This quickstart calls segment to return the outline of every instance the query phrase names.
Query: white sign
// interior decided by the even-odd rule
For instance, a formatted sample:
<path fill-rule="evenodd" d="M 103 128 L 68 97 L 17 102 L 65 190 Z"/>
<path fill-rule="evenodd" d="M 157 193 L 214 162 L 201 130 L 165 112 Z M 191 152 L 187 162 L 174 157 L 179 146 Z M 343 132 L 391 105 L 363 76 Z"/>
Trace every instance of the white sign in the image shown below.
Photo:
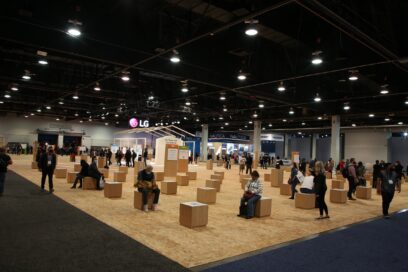
<path fill-rule="evenodd" d="M 261 134 L 261 140 L 278 141 L 284 141 L 284 137 L 283 135 L 273 134 Z"/>
<path fill-rule="evenodd" d="M 187 160 L 189 156 L 189 151 L 188 149 L 186 150 L 179 150 L 179 159 Z"/>
<path fill-rule="evenodd" d="M 177 160 L 178 150 L 178 149 L 173 148 L 169 148 L 168 151 L 168 155 L 167 160 Z"/>

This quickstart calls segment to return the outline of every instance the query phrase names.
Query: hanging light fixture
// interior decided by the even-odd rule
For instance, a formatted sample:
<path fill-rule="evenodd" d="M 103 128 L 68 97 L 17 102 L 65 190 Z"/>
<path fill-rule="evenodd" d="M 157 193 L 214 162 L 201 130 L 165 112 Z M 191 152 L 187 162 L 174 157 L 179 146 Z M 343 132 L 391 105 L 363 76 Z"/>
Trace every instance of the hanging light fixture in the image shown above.
<path fill-rule="evenodd" d="M 94 91 L 98 91 L 97 92 L 101 91 L 101 88 L 99 82 L 96 82 L 94 87 Z"/>
<path fill-rule="evenodd" d="M 388 84 L 384 84 L 386 85 L 382 85 L 380 90 L 380 94 L 384 94 L 382 95 L 387 94 L 389 93 L 388 87 Z"/>
<path fill-rule="evenodd" d="M 258 107 L 260 108 L 264 108 L 264 102 L 262 101 L 260 101 Z"/>
<path fill-rule="evenodd" d="M 350 110 L 350 106 L 348 102 L 347 102 L 345 103 L 344 104 L 343 109 L 346 111 Z"/>
<path fill-rule="evenodd" d="M 127 71 L 123 71 L 121 77 L 122 81 L 125 81 L 126 82 L 130 80 L 130 73 Z"/>
<path fill-rule="evenodd" d="M 289 114 L 292 115 L 295 113 L 293 108 L 291 107 L 289 110 Z"/>
<path fill-rule="evenodd" d="M 241 70 L 240 70 L 237 76 L 237 79 L 241 81 L 243 81 L 247 79 L 247 77 L 245 73 Z"/>
<path fill-rule="evenodd" d="M 190 100 L 186 100 L 185 105 L 190 106 L 191 104 Z"/>
<path fill-rule="evenodd" d="M 29 70 L 25 70 L 23 75 L 22 78 L 22 79 L 26 80 L 30 80 L 31 78 L 31 74 Z"/>
<path fill-rule="evenodd" d="M 316 51 L 312 53 L 312 58 L 311 63 L 315 65 L 318 65 L 322 63 L 323 61 L 320 55 L 321 55 L 322 51 Z"/>
<path fill-rule="evenodd" d="M 285 85 L 284 87 L 283 81 L 281 81 L 277 88 L 278 91 L 282 92 L 286 90 Z"/>
<path fill-rule="evenodd" d="M 372 114 L 369 114 L 370 119 L 371 118 L 375 117 L 375 115 L 371 113 Z"/>
<path fill-rule="evenodd" d="M 182 84 L 181 90 L 183 93 L 187 93 L 189 91 L 188 86 L 187 80 L 183 81 L 181 81 L 181 86 Z"/>
<path fill-rule="evenodd" d="M 258 116 L 257 112 L 255 111 L 253 115 L 251 115 L 255 118 L 259 117 Z"/>
<path fill-rule="evenodd" d="M 74 93 L 76 94 L 73 94 L 72 98 L 75 100 L 78 100 L 79 98 L 78 93 Z"/>
<path fill-rule="evenodd" d="M 349 79 L 350 81 L 354 81 L 358 80 L 358 70 L 350 70 L 350 74 Z"/>
<path fill-rule="evenodd" d="M 321 102 L 321 98 L 318 93 L 317 93 L 314 99 L 315 102 Z"/>
<path fill-rule="evenodd" d="M 181 60 L 179 54 L 177 50 L 173 50 L 173 53 L 171 57 L 170 56 L 170 61 L 173 63 L 179 63 Z"/>
<path fill-rule="evenodd" d="M 66 33 L 72 37 L 78 37 L 82 34 L 80 30 L 80 25 L 81 27 L 82 23 L 76 20 L 70 20 L 68 21 L 70 25 L 69 26 Z"/>
<path fill-rule="evenodd" d="M 220 99 L 219 97 L 220 100 L 225 101 L 226 99 L 226 97 L 225 92 L 221 92 L 220 95 Z"/>
<path fill-rule="evenodd" d="M 254 36 L 258 34 L 257 25 L 259 22 L 258 20 L 250 19 L 252 20 L 247 20 L 246 19 L 245 24 L 247 24 L 246 31 L 245 29 L 245 34 L 248 36 Z"/>
<path fill-rule="evenodd" d="M 13 91 L 18 91 L 19 89 L 17 84 L 11 84 L 10 89 Z"/>
<path fill-rule="evenodd" d="M 11 97 L 10 93 L 6 92 L 4 95 L 4 98 L 10 99 Z"/>

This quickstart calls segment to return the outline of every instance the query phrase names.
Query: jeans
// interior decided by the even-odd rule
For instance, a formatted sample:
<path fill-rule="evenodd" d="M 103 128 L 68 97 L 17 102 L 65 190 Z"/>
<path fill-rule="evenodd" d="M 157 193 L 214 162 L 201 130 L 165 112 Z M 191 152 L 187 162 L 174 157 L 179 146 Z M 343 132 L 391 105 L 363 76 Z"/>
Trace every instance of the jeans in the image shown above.
<path fill-rule="evenodd" d="M 50 191 L 52 188 L 53 190 L 53 177 L 54 169 L 49 167 L 46 167 L 48 168 L 42 170 L 41 187 L 41 189 L 44 189 L 45 185 L 45 181 L 47 176 L 48 176 L 49 186 Z"/>
<path fill-rule="evenodd" d="M 3 194 L 4 190 L 5 179 L 6 177 L 6 172 L 0 172 L 0 194 Z"/>
<path fill-rule="evenodd" d="M 383 214 L 384 216 L 388 216 L 388 212 L 390 205 L 391 202 L 394 196 L 394 192 L 387 192 L 383 191 L 381 192 L 382 196 L 382 202 Z"/>
<path fill-rule="evenodd" d="M 325 202 L 325 195 L 326 191 L 319 192 L 319 195 L 317 197 L 317 203 L 319 208 L 320 216 L 323 216 L 323 209 L 325 212 L 327 216 L 328 214 L 328 208 Z"/>
<path fill-rule="evenodd" d="M 245 206 L 245 203 L 247 203 L 246 206 L 248 208 L 246 209 L 247 213 L 246 216 L 251 217 L 255 216 L 254 215 L 255 209 L 255 205 L 257 201 L 261 198 L 261 195 L 254 194 L 250 199 L 245 199 L 243 196 L 241 199 L 240 206 L 240 210 L 242 210 L 242 207 Z"/>
<path fill-rule="evenodd" d="M 138 188 L 138 191 L 142 193 L 143 203 L 143 205 L 147 205 L 148 201 L 148 195 L 151 191 L 154 195 L 154 197 L 153 204 L 157 204 L 159 200 L 160 193 L 160 189 L 158 188 L 151 190 L 144 188 Z"/>

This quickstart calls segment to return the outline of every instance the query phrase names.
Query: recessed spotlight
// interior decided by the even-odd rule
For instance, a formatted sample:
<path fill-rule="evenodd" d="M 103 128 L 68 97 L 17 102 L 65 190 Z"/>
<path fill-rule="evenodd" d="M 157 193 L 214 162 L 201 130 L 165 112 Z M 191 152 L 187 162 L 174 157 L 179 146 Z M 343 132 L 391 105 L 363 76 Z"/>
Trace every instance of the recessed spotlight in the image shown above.
<path fill-rule="evenodd" d="M 219 99 L 223 101 L 226 100 L 226 97 L 224 93 L 222 93 L 221 92 L 220 97 Z"/>
<path fill-rule="evenodd" d="M 199 122 L 201 120 L 198 118 L 196 118 L 196 122 Z M 173 122 L 172 121 L 172 123 L 173 123 Z"/>
<path fill-rule="evenodd" d="M 74 116 L 78 117 L 80 115 L 77 113 L 75 113 Z"/>
<path fill-rule="evenodd" d="M 10 89 L 13 91 L 17 91 L 20 89 L 15 85 L 13 85 L 13 87 L 12 85 Z"/>
<path fill-rule="evenodd" d="M 353 122 L 352 127 L 356 127 L 356 123 L 355 125 Z"/>
<path fill-rule="evenodd" d="M 191 104 L 191 102 L 187 100 L 185 103 L 185 105 L 190 106 Z"/>
<path fill-rule="evenodd" d="M 119 124 L 119 121 L 116 121 L 116 124 Z M 160 124 L 163 125 L 163 124 L 164 123 Z"/>
<path fill-rule="evenodd" d="M 284 122 L 287 122 L 287 120 L 285 119 L 281 120 Z"/>
<path fill-rule="evenodd" d="M 260 108 L 264 108 L 264 103 L 262 102 L 260 102 L 258 106 Z"/>
<path fill-rule="evenodd" d="M 317 65 L 321 64 L 323 61 L 320 55 L 323 52 L 321 51 L 315 51 L 317 52 L 313 52 L 312 55 L 313 56 L 311 62 L 312 64 Z"/>
<path fill-rule="evenodd" d="M 219 128 L 224 129 L 224 127 L 222 126 Z"/>
<path fill-rule="evenodd" d="M 40 112 L 41 112 L 41 109 L 38 109 L 35 111 Z"/>
<path fill-rule="evenodd" d="M 350 81 L 354 81 L 358 80 L 358 71 L 356 70 L 351 70 L 350 73 L 349 79 Z"/>
<path fill-rule="evenodd" d="M 90 122 L 92 122 L 92 119 L 90 118 L 87 120 Z"/>
<path fill-rule="evenodd" d="M 282 81 L 281 81 L 277 89 L 278 91 L 282 92 L 286 90 L 286 89 Z"/>
<path fill-rule="evenodd" d="M 27 118 L 30 116 L 26 115 L 23 117 Z"/>
<path fill-rule="evenodd" d="M 57 102 L 61 105 L 63 105 L 65 103 L 62 101 Z"/>
<path fill-rule="evenodd" d="M 39 61 L 38 59 L 38 63 L 42 65 L 48 65 L 48 61 L 44 59 L 40 59 Z"/>
<path fill-rule="evenodd" d="M 222 120 L 223 120 L 223 117 L 221 116 L 217 119 Z"/>
<path fill-rule="evenodd" d="M 11 97 L 11 95 L 6 93 L 5 95 L 4 93 L 4 98 L 10 99 Z"/>
<path fill-rule="evenodd" d="M 0 100 L 0 104 L 4 104 L 4 102 Z"/>
<path fill-rule="evenodd" d="M 223 108 L 223 111 L 226 112 L 229 110 L 227 108 Z"/>
<path fill-rule="evenodd" d="M 255 112 L 252 116 L 255 118 L 259 117 L 257 116 L 259 115 Z"/>
<path fill-rule="evenodd" d="M 267 128 L 263 127 L 262 126 L 262 130 L 265 130 Z"/>
<path fill-rule="evenodd" d="M 272 124 L 270 123 L 267 125 L 270 127 L 272 127 Z"/>
<path fill-rule="evenodd" d="M 181 89 L 181 90 L 183 93 L 187 93 L 189 90 L 187 85 L 185 84 L 184 84 Z"/>
<path fill-rule="evenodd" d="M 30 113 L 31 117 L 32 116 L 36 115 L 34 113 Z"/>
<path fill-rule="evenodd" d="M 403 125 L 403 122 L 398 122 L 398 125 Z"/>
<path fill-rule="evenodd" d="M 252 124 L 253 124 L 253 121 L 250 121 L 247 123 Z"/>
<path fill-rule="evenodd" d="M 185 120 L 188 120 L 188 118 L 186 117 L 182 118 Z"/>
<path fill-rule="evenodd" d="M 54 120 L 58 121 L 61 119 L 57 118 Z"/>
<path fill-rule="evenodd" d="M 372 114 L 367 115 L 371 118 L 376 117 L 374 116 L 376 115 Z"/>
<path fill-rule="evenodd" d="M 230 123 L 226 122 L 225 125 L 228 126 L 229 124 Z"/>
<path fill-rule="evenodd" d="M 248 126 L 246 125 L 243 127 L 248 128 Z"/>
<path fill-rule="evenodd" d="M 127 71 L 123 71 L 121 77 L 122 81 L 125 81 L 126 82 L 130 80 L 130 73 Z"/>
<path fill-rule="evenodd" d="M 405 137 L 407 137 L 408 136 L 408 132 L 404 132 L 403 135 Z"/>
<path fill-rule="evenodd" d="M 104 120 L 105 120 L 105 116 L 102 116 L 101 119 Z"/>
<path fill-rule="evenodd" d="M 94 91 L 101 91 L 101 88 L 99 82 L 96 82 L 94 87 Z"/>
<path fill-rule="evenodd" d="M 317 93 L 314 99 L 315 102 L 320 102 L 321 100 L 321 98 L 318 93 Z"/>
<path fill-rule="evenodd" d="M 304 126 L 307 124 L 304 122 L 302 122 L 301 125 Z"/>
<path fill-rule="evenodd" d="M 78 121 L 81 123 L 83 123 L 83 120 Z"/>
<path fill-rule="evenodd" d="M 115 114 L 115 117 L 119 117 L 119 115 L 117 114 Z"/>

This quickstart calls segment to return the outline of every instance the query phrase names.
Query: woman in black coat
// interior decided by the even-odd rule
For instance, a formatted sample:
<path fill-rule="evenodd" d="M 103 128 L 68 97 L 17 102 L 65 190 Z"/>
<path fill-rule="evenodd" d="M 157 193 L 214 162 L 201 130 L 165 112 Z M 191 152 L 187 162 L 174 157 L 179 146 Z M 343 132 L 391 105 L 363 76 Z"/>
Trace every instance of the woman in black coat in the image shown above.
<path fill-rule="evenodd" d="M 315 164 L 314 188 L 317 200 L 318 208 L 319 206 L 320 217 L 316 218 L 317 219 L 325 219 L 330 218 L 328 212 L 328 208 L 325 202 L 325 194 L 327 190 L 326 179 L 324 167 L 323 163 L 321 161 L 317 161 Z M 323 211 L 324 211 L 326 215 L 324 217 L 323 215 Z"/>

